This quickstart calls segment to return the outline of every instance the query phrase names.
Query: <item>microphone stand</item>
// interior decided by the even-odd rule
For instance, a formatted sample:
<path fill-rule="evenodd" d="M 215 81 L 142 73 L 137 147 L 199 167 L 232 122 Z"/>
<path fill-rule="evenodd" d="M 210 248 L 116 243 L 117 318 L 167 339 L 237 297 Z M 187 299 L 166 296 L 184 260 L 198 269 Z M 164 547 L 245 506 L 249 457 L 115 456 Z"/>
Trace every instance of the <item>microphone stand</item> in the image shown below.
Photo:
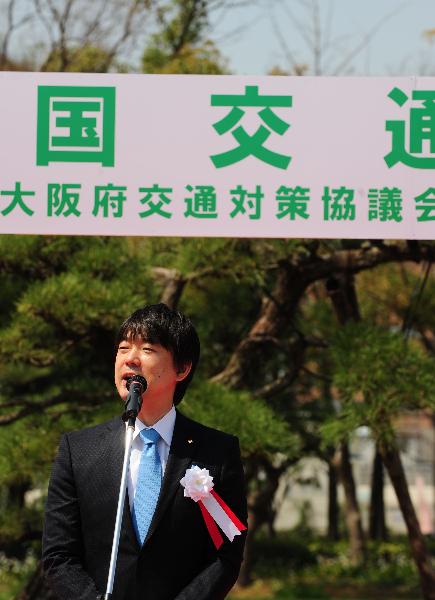
<path fill-rule="evenodd" d="M 123 465 L 116 517 L 114 531 L 111 556 L 106 591 L 104 596 L 104 600 L 110 600 L 112 596 L 114 579 L 118 553 L 122 519 L 124 508 L 127 485 L 127 477 L 129 466 L 136 417 L 140 410 L 142 401 L 141 396 L 146 389 L 147 385 L 146 380 L 140 376 L 134 376 L 127 381 L 127 387 L 130 391 L 127 399 L 123 416 L 123 420 L 128 422 L 125 437 L 125 444 Z"/>

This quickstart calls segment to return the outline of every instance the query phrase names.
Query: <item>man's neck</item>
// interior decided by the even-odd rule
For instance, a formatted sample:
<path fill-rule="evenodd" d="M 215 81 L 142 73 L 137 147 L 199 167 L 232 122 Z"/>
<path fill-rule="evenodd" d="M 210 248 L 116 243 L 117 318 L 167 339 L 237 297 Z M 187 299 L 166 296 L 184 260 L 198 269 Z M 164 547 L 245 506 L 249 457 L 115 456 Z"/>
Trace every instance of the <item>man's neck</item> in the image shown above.
<path fill-rule="evenodd" d="M 148 427 L 151 427 L 163 418 L 172 408 L 173 404 L 163 412 L 161 413 L 153 413 L 150 411 L 144 411 L 143 405 L 138 417 L 143 424 Z"/>

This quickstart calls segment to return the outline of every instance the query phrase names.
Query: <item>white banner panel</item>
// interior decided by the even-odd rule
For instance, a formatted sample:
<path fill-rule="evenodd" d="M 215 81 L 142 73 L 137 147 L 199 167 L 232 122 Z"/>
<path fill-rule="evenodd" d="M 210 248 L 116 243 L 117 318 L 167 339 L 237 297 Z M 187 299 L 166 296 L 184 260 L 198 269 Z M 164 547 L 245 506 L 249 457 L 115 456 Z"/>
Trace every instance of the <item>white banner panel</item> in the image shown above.
<path fill-rule="evenodd" d="M 4 73 L 0 73 L 0 233 L 171 236 L 370 238 L 435 239 L 435 78 L 346 78 L 67 74 L 47 73 Z"/>

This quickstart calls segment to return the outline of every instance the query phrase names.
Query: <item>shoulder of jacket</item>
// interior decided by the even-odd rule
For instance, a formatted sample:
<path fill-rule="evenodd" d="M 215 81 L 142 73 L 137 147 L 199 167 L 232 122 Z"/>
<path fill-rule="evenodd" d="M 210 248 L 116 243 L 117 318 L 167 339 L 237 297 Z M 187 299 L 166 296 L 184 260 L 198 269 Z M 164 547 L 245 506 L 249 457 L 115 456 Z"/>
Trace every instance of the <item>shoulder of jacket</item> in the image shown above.
<path fill-rule="evenodd" d="M 187 427 L 193 431 L 194 430 L 204 438 L 207 439 L 214 440 L 231 445 L 237 442 L 238 444 L 238 438 L 233 435 L 214 428 L 210 427 L 192 419 L 186 416 L 177 410 L 177 419 L 180 418 L 183 423 L 183 426 Z"/>
<path fill-rule="evenodd" d="M 110 420 L 100 424 L 69 432 L 65 434 L 68 439 L 72 441 L 80 440 L 84 440 L 88 438 L 94 438 L 99 435 L 107 432 L 114 431 L 118 430 L 123 424 L 121 417 L 117 416 Z"/>

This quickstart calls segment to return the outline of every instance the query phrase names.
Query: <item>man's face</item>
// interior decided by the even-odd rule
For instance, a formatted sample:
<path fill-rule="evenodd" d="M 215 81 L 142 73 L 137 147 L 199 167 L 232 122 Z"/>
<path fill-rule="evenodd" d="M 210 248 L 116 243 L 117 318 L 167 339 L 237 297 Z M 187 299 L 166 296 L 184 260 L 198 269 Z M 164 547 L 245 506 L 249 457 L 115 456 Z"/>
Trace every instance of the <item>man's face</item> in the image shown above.
<path fill-rule="evenodd" d="M 126 384 L 129 377 L 133 375 L 141 375 L 146 379 L 148 386 L 142 397 L 143 401 L 143 410 L 162 411 L 168 411 L 172 405 L 174 392 L 176 384 L 187 376 L 189 369 L 178 373 L 174 365 L 172 354 L 161 345 L 144 342 L 140 337 L 122 341 L 118 348 L 115 363 L 115 384 L 121 398 L 125 402 L 128 395 Z"/>

